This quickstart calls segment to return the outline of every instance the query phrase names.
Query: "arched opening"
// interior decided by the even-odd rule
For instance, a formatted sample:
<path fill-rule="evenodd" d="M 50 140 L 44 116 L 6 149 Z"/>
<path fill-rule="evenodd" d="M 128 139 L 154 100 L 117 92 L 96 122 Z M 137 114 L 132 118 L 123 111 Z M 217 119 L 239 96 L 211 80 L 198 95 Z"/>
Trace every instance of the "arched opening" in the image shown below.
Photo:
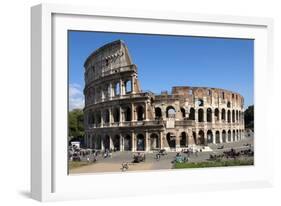
<path fill-rule="evenodd" d="M 236 133 L 234 129 L 233 132 L 233 141 L 236 141 Z"/>
<path fill-rule="evenodd" d="M 104 122 L 107 123 L 109 122 L 109 117 L 110 119 L 109 114 L 109 110 L 105 110 L 104 113 Z"/>
<path fill-rule="evenodd" d="M 198 110 L 198 120 L 199 122 L 203 122 L 204 120 L 204 110 L 202 108 Z"/>
<path fill-rule="evenodd" d="M 235 120 L 235 110 L 232 110 L 232 121 L 234 124 Z"/>
<path fill-rule="evenodd" d="M 94 112 L 90 111 L 88 114 L 88 124 L 91 125 L 95 123 L 95 121 Z"/>
<path fill-rule="evenodd" d="M 212 112 L 211 108 L 208 108 L 207 111 L 207 122 L 212 122 Z"/>
<path fill-rule="evenodd" d="M 187 136 L 186 132 L 182 132 L 181 135 L 180 143 L 180 147 L 187 147 L 188 145 L 187 140 Z"/>
<path fill-rule="evenodd" d="M 162 115 L 162 111 L 160 107 L 156 107 L 155 110 L 155 118 L 157 119 L 161 119 Z"/>
<path fill-rule="evenodd" d="M 113 112 L 113 116 L 114 122 L 119 122 L 120 120 L 120 113 L 118 108 L 114 108 Z"/>
<path fill-rule="evenodd" d="M 145 139 L 143 135 L 144 134 L 138 134 L 137 137 L 137 151 L 145 151 Z"/>
<path fill-rule="evenodd" d="M 97 119 L 95 120 L 97 120 L 97 124 L 100 124 L 101 122 L 101 112 L 99 111 L 97 111 L 96 115 Z"/>
<path fill-rule="evenodd" d="M 181 108 L 182 119 L 183 118 L 187 117 L 186 116 L 185 113 L 185 109 L 183 108 Z"/>
<path fill-rule="evenodd" d="M 137 120 L 140 121 L 144 120 L 144 110 L 143 106 L 139 105 L 139 107 L 138 105 L 136 109 L 137 113 Z"/>
<path fill-rule="evenodd" d="M 224 129 L 222 132 L 222 142 L 225 143 L 226 141 L 226 131 Z"/>
<path fill-rule="evenodd" d="M 170 148 L 175 148 L 176 146 L 176 136 L 172 133 L 167 133 L 166 137 L 168 144 Z"/>
<path fill-rule="evenodd" d="M 231 132 L 232 131 L 228 130 L 228 142 L 231 142 Z"/>
<path fill-rule="evenodd" d="M 228 110 L 227 115 L 228 123 L 232 122 L 231 121 L 231 114 L 230 110 Z"/>
<path fill-rule="evenodd" d="M 236 110 L 236 122 L 240 121 L 239 120 L 239 117 L 238 110 Z"/>
<path fill-rule="evenodd" d="M 226 120 L 226 118 L 225 115 L 226 117 L 226 113 L 225 109 L 222 109 L 221 119 L 224 121 Z"/>
<path fill-rule="evenodd" d="M 133 92 L 132 91 L 132 84 L 131 80 L 127 80 L 126 82 L 125 80 L 125 90 L 126 94 Z"/>
<path fill-rule="evenodd" d="M 160 148 L 159 144 L 160 146 L 159 142 L 159 138 L 157 134 L 154 133 L 150 135 L 150 146 L 151 150 L 159 149 Z"/>
<path fill-rule="evenodd" d="M 96 136 L 95 143 L 95 149 L 100 150 L 101 150 L 101 136 Z"/>
<path fill-rule="evenodd" d="M 190 108 L 189 119 L 191 120 L 195 120 L 195 109 L 194 108 Z"/>
<path fill-rule="evenodd" d="M 215 110 L 215 121 L 219 121 L 219 109 L 217 107 Z"/>
<path fill-rule="evenodd" d="M 129 107 L 125 107 L 124 109 L 125 121 L 131 121 L 131 108 Z"/>
<path fill-rule="evenodd" d="M 120 136 L 119 135 L 115 135 L 113 139 L 113 146 L 115 151 L 120 151 Z"/>
<path fill-rule="evenodd" d="M 227 107 L 230 108 L 231 106 L 231 104 L 229 100 L 227 103 Z"/>
<path fill-rule="evenodd" d="M 216 135 L 216 139 L 215 139 L 217 144 L 220 143 L 220 132 L 218 131 L 216 131 L 215 137 Z"/>
<path fill-rule="evenodd" d="M 196 101 L 196 105 L 199 106 L 204 106 L 204 101 L 202 99 L 199 99 Z"/>
<path fill-rule="evenodd" d="M 105 135 L 103 139 L 103 145 L 105 150 L 109 150 L 110 148 L 110 137 L 107 135 Z"/>
<path fill-rule="evenodd" d="M 124 138 L 124 144 L 123 142 L 124 146 L 124 151 L 131 151 L 132 149 L 132 140 L 130 135 L 126 135 Z"/>
<path fill-rule="evenodd" d="M 89 137 L 91 138 L 91 144 L 90 148 L 93 149 L 95 149 L 95 143 L 94 139 L 95 141 L 95 136 L 93 135 Z"/>
<path fill-rule="evenodd" d="M 207 133 L 207 142 L 208 144 L 213 143 L 213 134 L 211 130 L 208 130 Z"/>
<path fill-rule="evenodd" d="M 166 110 L 166 117 L 169 118 L 175 118 L 176 114 L 176 111 L 173 106 L 168 106 Z"/>
<path fill-rule="evenodd" d="M 114 86 L 114 96 L 116 96 L 120 95 L 120 84 L 118 81 Z"/>
<path fill-rule="evenodd" d="M 239 137 L 239 132 L 240 131 L 236 130 L 236 140 L 239 141 L 240 140 Z"/>
<path fill-rule="evenodd" d="M 200 145 L 204 145 L 205 143 L 204 135 L 204 131 L 202 130 L 200 130 L 198 134 L 198 142 L 196 142 Z"/>

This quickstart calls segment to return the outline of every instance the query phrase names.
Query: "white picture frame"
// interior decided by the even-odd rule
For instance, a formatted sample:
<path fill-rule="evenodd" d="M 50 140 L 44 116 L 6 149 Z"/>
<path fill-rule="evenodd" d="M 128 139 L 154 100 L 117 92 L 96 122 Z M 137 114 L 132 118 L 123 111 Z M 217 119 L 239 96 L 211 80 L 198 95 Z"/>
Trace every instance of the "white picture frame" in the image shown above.
<path fill-rule="evenodd" d="M 32 113 L 31 118 L 31 197 L 37 200 L 44 201 L 94 198 L 142 194 L 171 193 L 197 191 L 234 189 L 253 187 L 268 187 L 273 185 L 273 148 L 274 136 L 270 128 L 268 108 L 274 103 L 263 98 L 263 93 L 269 96 L 273 89 L 271 79 L 274 75 L 273 70 L 273 20 L 266 18 L 225 16 L 219 15 L 209 15 L 182 13 L 164 13 L 148 11 L 126 10 L 114 10 L 114 8 L 96 8 L 90 7 L 50 4 L 42 4 L 31 8 L 31 47 L 32 51 L 31 70 L 31 93 L 32 97 L 31 102 Z M 68 29 L 103 31 L 168 34 L 239 38 L 248 38 L 255 39 L 254 61 L 255 69 L 254 75 L 255 129 L 255 165 L 247 167 L 218 168 L 169 171 L 134 172 L 123 174 L 116 173 L 102 174 L 74 175 L 68 176 L 67 171 L 67 147 L 66 143 L 67 101 L 67 33 Z M 80 188 L 78 193 L 71 188 Z M 262 139 L 266 135 L 266 142 Z M 63 135 L 63 138 L 56 138 Z"/>

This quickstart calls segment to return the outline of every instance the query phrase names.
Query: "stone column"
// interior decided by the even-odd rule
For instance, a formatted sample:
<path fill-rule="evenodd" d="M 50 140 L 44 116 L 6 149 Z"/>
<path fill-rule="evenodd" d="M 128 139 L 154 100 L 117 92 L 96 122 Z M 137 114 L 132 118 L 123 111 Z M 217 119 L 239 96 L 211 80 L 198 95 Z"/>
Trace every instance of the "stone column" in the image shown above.
<path fill-rule="evenodd" d="M 175 144 L 176 152 L 178 148 L 179 150 L 180 146 L 180 139 L 179 132 L 176 132 L 175 135 L 176 135 L 175 140 Z"/>
<path fill-rule="evenodd" d="M 188 145 L 190 145 L 194 144 L 193 136 L 192 132 L 193 131 L 189 129 L 187 133 L 188 133 Z"/>
<path fill-rule="evenodd" d="M 215 132 L 211 130 L 213 139 L 211 140 L 213 140 L 213 144 L 217 143 L 216 142 L 216 136 Z"/>
<path fill-rule="evenodd" d="M 135 152 L 136 150 L 136 142 L 135 137 L 136 139 L 135 135 L 134 130 L 131 134 L 132 146 L 132 151 Z"/>
<path fill-rule="evenodd" d="M 212 117 L 212 121 L 210 122 L 214 123 L 215 121 L 215 110 L 212 110 L 211 117 Z"/>
<path fill-rule="evenodd" d="M 97 103 L 98 96 L 97 89 L 95 86 L 94 91 L 94 96 L 93 103 Z"/>
<path fill-rule="evenodd" d="M 113 123 L 112 118 L 112 108 L 109 108 L 109 126 L 111 126 L 112 121 Z"/>
<path fill-rule="evenodd" d="M 112 99 L 113 94 L 112 91 L 112 82 L 110 82 L 109 85 L 109 90 L 108 88 L 109 95 L 109 99 Z"/>
<path fill-rule="evenodd" d="M 207 109 L 204 108 L 203 111 L 203 122 L 207 122 Z"/>
<path fill-rule="evenodd" d="M 120 137 L 119 141 L 121 142 L 119 142 L 120 146 L 120 151 L 124 151 L 124 138 L 122 134 L 119 135 Z"/>
<path fill-rule="evenodd" d="M 161 131 L 159 135 L 160 141 L 160 146 L 159 144 L 160 149 L 161 149 L 165 148 L 163 146 L 163 132 Z"/>
<path fill-rule="evenodd" d="M 123 113 L 122 115 L 123 111 L 122 113 L 122 107 L 119 107 L 119 125 L 122 125 L 123 119 Z"/>
<path fill-rule="evenodd" d="M 145 102 L 145 115 L 144 113 L 145 117 L 144 120 L 147 121 L 148 119 L 148 114 L 147 110 L 148 110 L 147 102 Z"/>
<path fill-rule="evenodd" d="M 105 88 L 101 87 L 101 101 L 104 101 L 105 96 L 104 93 L 104 89 Z"/>
<path fill-rule="evenodd" d="M 131 93 L 134 94 L 135 92 L 135 88 L 134 87 L 135 79 L 133 75 L 131 78 Z"/>
<path fill-rule="evenodd" d="M 150 144 L 148 131 L 145 131 L 145 151 L 148 151 L 146 152 L 150 151 Z"/>
<path fill-rule="evenodd" d="M 219 130 L 220 136 L 220 143 L 224 142 L 222 140 L 222 132 L 223 131 Z"/>
<path fill-rule="evenodd" d="M 136 121 L 135 114 L 135 110 L 133 102 L 131 105 L 131 121 Z"/>
<path fill-rule="evenodd" d="M 167 119 L 166 114 L 166 109 L 165 111 L 166 108 L 161 107 L 161 115 L 163 120 L 166 120 Z"/>
<path fill-rule="evenodd" d="M 103 136 L 102 138 L 101 136 L 101 150 L 104 151 Z"/>
<path fill-rule="evenodd" d="M 109 135 L 110 146 L 109 147 L 110 149 L 114 149 L 114 145 L 113 142 L 112 137 L 113 136 Z"/>
<path fill-rule="evenodd" d="M 195 123 L 199 122 L 198 121 L 198 108 L 196 108 L 195 111 Z"/>
<path fill-rule="evenodd" d="M 123 94 L 123 82 L 121 78 L 119 81 L 119 93 L 121 97 Z"/>
<path fill-rule="evenodd" d="M 207 130 L 204 130 L 204 145 L 207 145 L 208 143 Z"/>
<path fill-rule="evenodd" d="M 101 111 L 101 127 L 103 127 L 104 121 L 104 113 L 102 109 Z"/>
<path fill-rule="evenodd" d="M 222 121 L 222 110 L 221 109 L 217 109 L 219 110 L 218 117 L 218 122 L 221 123 Z"/>

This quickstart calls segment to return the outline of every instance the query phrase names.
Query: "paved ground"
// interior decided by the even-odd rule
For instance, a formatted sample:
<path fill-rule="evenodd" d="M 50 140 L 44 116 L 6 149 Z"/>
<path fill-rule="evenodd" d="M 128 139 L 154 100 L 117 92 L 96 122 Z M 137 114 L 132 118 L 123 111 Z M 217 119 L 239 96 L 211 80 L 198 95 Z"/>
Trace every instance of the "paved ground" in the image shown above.
<path fill-rule="evenodd" d="M 70 170 L 70 174 L 92 173 L 101 172 L 121 172 L 121 166 L 122 162 L 129 162 L 129 171 L 148 170 L 171 169 L 173 165 L 172 162 L 175 158 L 176 152 L 170 152 L 166 155 L 161 157 L 159 161 L 155 159 L 155 153 L 147 153 L 145 162 L 137 163 L 132 163 L 133 157 L 133 152 L 114 152 L 111 158 L 104 158 L 100 156 L 98 158 L 98 162 L 94 163 L 84 166 Z M 231 148 L 238 150 L 244 149 L 250 147 L 243 146 L 247 143 L 253 145 L 253 138 L 247 138 L 238 142 L 224 143 L 224 149 L 216 149 L 223 144 L 214 145 L 210 145 L 210 148 L 214 151 L 206 152 L 199 152 L 198 155 L 193 154 L 189 158 L 189 162 L 200 162 L 205 161 L 209 158 L 210 154 L 219 154 Z M 185 155 L 187 154 L 182 154 Z"/>

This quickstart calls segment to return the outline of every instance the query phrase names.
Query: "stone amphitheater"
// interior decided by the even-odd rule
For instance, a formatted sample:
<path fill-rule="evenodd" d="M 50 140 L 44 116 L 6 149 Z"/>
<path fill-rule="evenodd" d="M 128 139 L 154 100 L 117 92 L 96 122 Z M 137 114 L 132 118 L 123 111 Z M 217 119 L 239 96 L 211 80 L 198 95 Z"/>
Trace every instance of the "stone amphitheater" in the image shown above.
<path fill-rule="evenodd" d="M 235 92 L 217 88 L 201 87 L 178 86 L 172 87 L 171 93 L 165 91 L 160 94 L 142 90 L 138 78 L 138 70 L 136 66 L 132 61 L 126 44 L 121 39 L 107 44 L 94 51 L 86 60 L 84 65 L 85 69 L 85 86 L 84 90 L 85 100 L 84 116 L 85 122 L 85 143 L 87 147 L 100 150 L 112 149 L 118 151 L 143 151 L 147 152 L 160 149 L 165 149 L 168 151 L 177 151 L 190 146 L 207 146 L 210 144 L 215 144 L 239 141 L 244 138 L 244 117 L 243 108 L 244 100 L 242 96 Z"/>

